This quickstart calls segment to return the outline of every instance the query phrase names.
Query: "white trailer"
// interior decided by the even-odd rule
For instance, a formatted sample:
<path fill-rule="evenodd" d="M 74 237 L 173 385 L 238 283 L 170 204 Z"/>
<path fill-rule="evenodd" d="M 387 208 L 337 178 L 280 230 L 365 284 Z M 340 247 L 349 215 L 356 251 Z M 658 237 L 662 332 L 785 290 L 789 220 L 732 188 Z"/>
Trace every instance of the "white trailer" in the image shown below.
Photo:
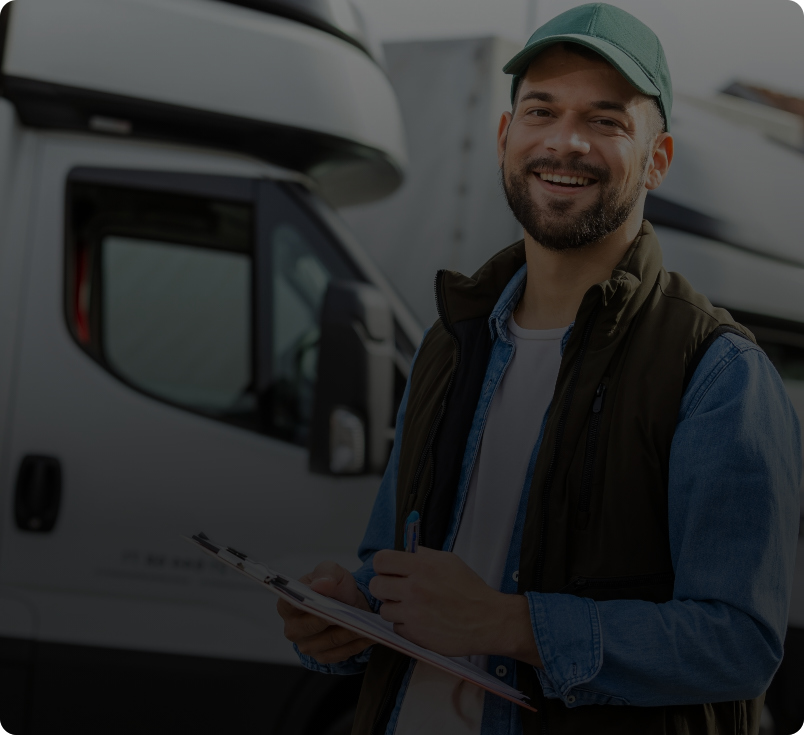
<path fill-rule="evenodd" d="M 203 530 L 297 576 L 325 557 L 353 567 L 388 449 L 389 431 L 421 328 L 330 207 L 384 197 L 400 184 L 406 163 L 402 124 L 393 90 L 350 5 L 340 0 L 16 0 L 2 9 L 2 65 L 0 107 L 0 722 L 11 733 L 161 733 L 194 732 L 347 733 L 360 679 L 310 674 L 300 667 L 269 596 L 207 561 L 180 537 Z"/>
<path fill-rule="evenodd" d="M 656 226 L 667 269 L 682 272 L 694 286 L 752 330 L 777 367 L 804 425 L 804 236 L 800 219 L 804 210 L 804 154 L 782 141 L 790 138 L 788 119 L 768 121 L 774 111 L 765 109 L 744 115 L 746 102 L 731 106 L 728 120 L 722 98 L 707 103 L 677 96 L 673 111 L 675 158 L 666 181 L 646 202 L 646 217 Z M 521 238 L 521 229 L 508 211 L 499 181 L 495 137 L 501 113 L 510 107 L 510 78 L 500 71 L 520 46 L 496 37 L 436 41 L 395 42 L 384 45 L 389 76 L 399 98 L 408 138 L 410 165 L 406 181 L 397 192 L 380 202 L 343 209 L 341 214 L 422 323 L 430 324 L 436 319 L 431 276 L 440 267 L 471 273 L 495 252 Z M 804 720 L 801 692 L 804 688 L 804 537 L 800 539 L 785 658 L 766 700 L 776 720 L 776 735 L 797 732 Z M 755 129 L 757 119 L 775 137 L 771 140 Z"/>

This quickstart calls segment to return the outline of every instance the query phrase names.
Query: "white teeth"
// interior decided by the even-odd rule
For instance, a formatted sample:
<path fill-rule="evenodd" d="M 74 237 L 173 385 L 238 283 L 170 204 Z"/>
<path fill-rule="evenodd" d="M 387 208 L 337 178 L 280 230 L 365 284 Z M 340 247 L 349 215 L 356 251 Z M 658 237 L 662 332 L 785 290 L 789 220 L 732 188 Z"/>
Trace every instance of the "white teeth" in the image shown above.
<path fill-rule="evenodd" d="M 591 182 L 590 178 L 571 176 L 562 176 L 555 174 L 539 172 L 539 175 L 542 180 L 557 183 L 569 184 L 585 186 Z"/>

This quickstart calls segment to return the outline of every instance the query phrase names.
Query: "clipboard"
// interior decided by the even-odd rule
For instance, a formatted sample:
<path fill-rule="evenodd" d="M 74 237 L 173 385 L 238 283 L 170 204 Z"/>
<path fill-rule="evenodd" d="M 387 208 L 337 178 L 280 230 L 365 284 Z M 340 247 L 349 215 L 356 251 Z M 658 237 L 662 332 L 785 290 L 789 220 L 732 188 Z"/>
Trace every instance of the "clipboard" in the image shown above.
<path fill-rule="evenodd" d="M 460 678 L 531 711 L 537 711 L 528 702 L 528 697 L 518 690 L 496 679 L 492 675 L 463 658 L 446 657 L 411 642 L 394 632 L 392 623 L 384 620 L 377 614 L 359 609 L 315 592 L 306 585 L 279 573 L 229 546 L 224 546 L 213 541 L 200 531 L 191 537 L 184 538 L 222 563 L 234 569 L 260 584 L 295 607 L 360 635 Z"/>

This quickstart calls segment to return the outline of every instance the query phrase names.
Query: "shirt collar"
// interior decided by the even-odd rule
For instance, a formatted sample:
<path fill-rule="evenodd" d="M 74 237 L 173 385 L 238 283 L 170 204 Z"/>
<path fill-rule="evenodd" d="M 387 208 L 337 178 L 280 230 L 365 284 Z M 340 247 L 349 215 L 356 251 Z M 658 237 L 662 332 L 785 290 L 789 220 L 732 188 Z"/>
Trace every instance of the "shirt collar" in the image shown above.
<path fill-rule="evenodd" d="M 505 288 L 499 298 L 489 318 L 489 325 L 492 341 L 498 336 L 505 341 L 509 341 L 508 334 L 507 321 L 520 299 L 524 291 L 527 271 L 527 264 L 525 263 L 518 269 Z"/>
<path fill-rule="evenodd" d="M 527 264 L 525 263 L 518 269 L 505 288 L 499 298 L 489 318 L 489 325 L 492 341 L 499 336 L 504 342 L 510 342 L 507 323 L 510 316 L 522 296 L 525 287 L 527 271 Z M 561 340 L 560 349 L 562 356 L 575 322 L 573 321 L 567 328 Z"/>

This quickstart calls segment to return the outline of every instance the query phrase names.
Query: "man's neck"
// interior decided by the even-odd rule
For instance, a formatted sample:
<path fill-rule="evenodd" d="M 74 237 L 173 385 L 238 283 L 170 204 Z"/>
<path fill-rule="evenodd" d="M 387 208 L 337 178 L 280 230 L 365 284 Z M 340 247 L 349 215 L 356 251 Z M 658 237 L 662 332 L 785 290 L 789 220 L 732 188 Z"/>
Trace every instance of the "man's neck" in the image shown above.
<path fill-rule="evenodd" d="M 527 283 L 522 299 L 514 314 L 515 323 L 522 328 L 538 330 L 566 327 L 573 322 L 584 296 L 590 287 L 609 279 L 613 271 L 638 235 L 641 228 L 641 217 L 638 222 L 630 221 L 600 242 L 576 250 L 558 251 L 547 250 L 525 232 L 525 241 L 527 266 Z"/>

